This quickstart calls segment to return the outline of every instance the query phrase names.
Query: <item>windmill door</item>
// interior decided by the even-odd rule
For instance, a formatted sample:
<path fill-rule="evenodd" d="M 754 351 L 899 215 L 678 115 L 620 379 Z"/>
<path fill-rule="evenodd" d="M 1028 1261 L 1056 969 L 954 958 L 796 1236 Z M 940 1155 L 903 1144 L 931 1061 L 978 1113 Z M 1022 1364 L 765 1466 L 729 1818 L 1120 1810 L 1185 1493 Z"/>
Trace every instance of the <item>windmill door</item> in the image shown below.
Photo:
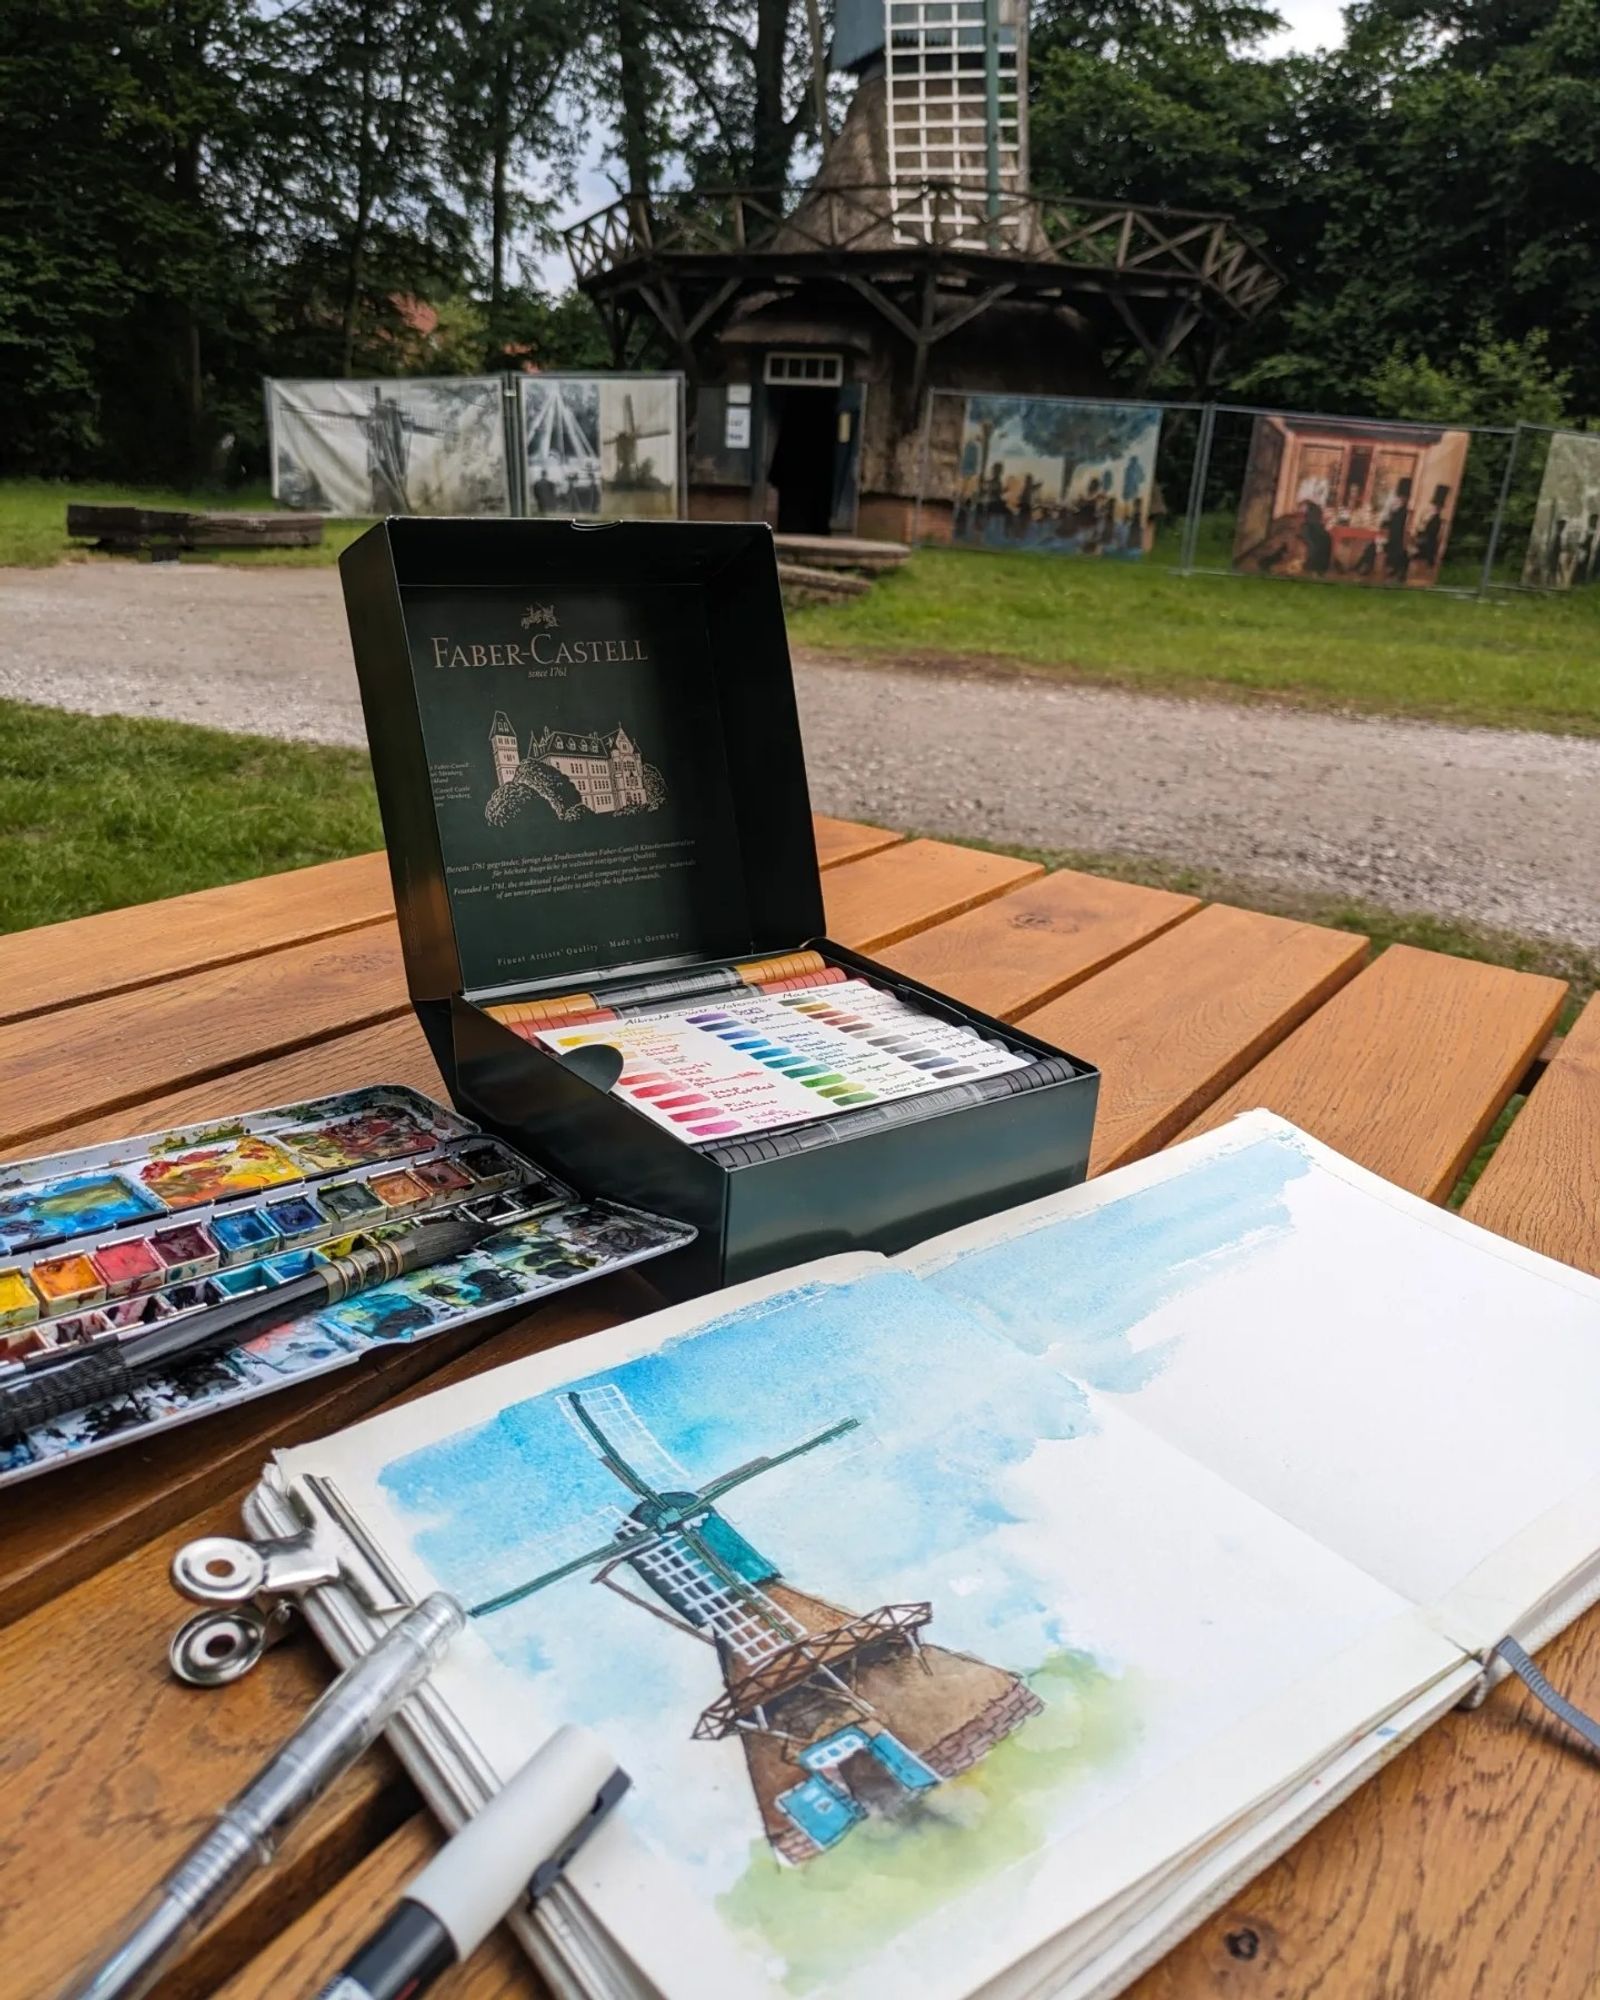
<path fill-rule="evenodd" d="M 863 382 L 844 382 L 839 385 L 836 405 L 832 500 L 829 521 L 830 533 L 853 535 L 857 526 L 863 430 L 867 387 Z"/>

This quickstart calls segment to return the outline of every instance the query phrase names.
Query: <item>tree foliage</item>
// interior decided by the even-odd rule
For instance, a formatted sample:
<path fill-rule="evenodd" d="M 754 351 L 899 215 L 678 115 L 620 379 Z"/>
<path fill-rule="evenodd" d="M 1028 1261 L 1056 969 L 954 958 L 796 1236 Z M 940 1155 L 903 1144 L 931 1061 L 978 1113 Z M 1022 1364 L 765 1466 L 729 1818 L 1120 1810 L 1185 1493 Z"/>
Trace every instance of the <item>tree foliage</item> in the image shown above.
<path fill-rule="evenodd" d="M 435 372 L 604 360 L 599 324 L 584 300 L 542 289 L 539 259 L 554 248 L 552 219 L 594 171 L 645 197 L 691 184 L 773 184 L 805 176 L 817 152 L 814 27 L 826 35 L 832 8 L 806 0 L 32 0 L 0 14 L 0 467 L 176 480 L 260 470 L 262 374 Z M 1032 10 L 1030 126 L 1035 184 L 1092 196 L 1232 212 L 1256 231 L 1290 280 L 1281 302 L 1231 355 L 1236 395 L 1291 407 L 1512 421 L 1600 410 L 1600 0 L 1354 0 L 1343 45 L 1314 57 L 1266 54 L 1274 12 L 1253 0 L 1038 0 Z"/>

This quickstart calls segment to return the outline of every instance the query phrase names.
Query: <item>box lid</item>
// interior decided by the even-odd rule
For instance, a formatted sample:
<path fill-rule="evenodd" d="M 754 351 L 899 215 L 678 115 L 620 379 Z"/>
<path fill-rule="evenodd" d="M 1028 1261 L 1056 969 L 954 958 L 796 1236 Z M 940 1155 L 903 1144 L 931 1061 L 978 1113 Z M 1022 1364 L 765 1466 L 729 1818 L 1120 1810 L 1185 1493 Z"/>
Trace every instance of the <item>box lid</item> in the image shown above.
<path fill-rule="evenodd" d="M 393 518 L 374 527 L 343 553 L 340 565 L 411 990 L 416 999 L 569 986 L 594 978 L 787 950 L 823 930 L 822 898 L 772 534 L 764 524 Z"/>

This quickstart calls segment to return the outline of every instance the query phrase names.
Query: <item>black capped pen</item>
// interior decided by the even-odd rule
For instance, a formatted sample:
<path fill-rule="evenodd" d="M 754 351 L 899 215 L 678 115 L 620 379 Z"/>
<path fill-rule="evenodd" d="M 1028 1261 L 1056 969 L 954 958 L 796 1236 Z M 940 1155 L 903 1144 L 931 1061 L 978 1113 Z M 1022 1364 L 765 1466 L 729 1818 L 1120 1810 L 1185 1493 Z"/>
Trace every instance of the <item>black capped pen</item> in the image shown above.
<path fill-rule="evenodd" d="M 568 1726 L 558 1731 L 413 1880 L 389 1918 L 318 1993 L 315 2000 L 414 2000 L 447 1970 L 466 1959 L 515 1904 L 545 1892 L 626 1791 L 630 1782 L 598 1739 L 584 1729 Z"/>

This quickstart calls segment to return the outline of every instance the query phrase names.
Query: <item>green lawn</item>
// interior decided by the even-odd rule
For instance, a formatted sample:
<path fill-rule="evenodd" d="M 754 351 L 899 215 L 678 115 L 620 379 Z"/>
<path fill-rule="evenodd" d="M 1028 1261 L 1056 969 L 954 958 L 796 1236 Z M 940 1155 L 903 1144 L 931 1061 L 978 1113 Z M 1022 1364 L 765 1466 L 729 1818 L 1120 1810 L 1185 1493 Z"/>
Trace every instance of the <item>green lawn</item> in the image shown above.
<path fill-rule="evenodd" d="M 87 551 L 88 545 L 67 539 L 66 512 L 69 502 L 117 504 L 194 511 L 268 511 L 275 505 L 267 488 L 243 488 L 213 493 L 124 486 L 113 483 L 66 483 L 38 480 L 0 480 L 0 566 L 42 567 Z M 185 561 L 227 561 L 274 565 L 328 564 L 369 524 L 335 519 L 326 522 L 321 546 L 312 548 L 189 554 Z"/>
<path fill-rule="evenodd" d="M 9 931 L 372 850 L 383 842 L 366 753 L 238 736 L 159 721 L 86 716 L 0 701 L 0 846 L 8 860 L 0 876 L 0 931 Z"/>
<path fill-rule="evenodd" d="M 1483 601 L 1423 591 L 1381 591 L 1300 581 L 1180 574 L 1157 561 L 1145 566 L 1022 553 L 921 549 L 901 571 L 877 581 L 868 595 L 841 605 L 802 608 L 790 614 L 790 634 L 799 645 L 865 656 L 994 660 L 1051 677 L 1175 693 L 1287 699 L 1317 705 L 1581 734 L 1600 734 L 1600 587 L 1560 597 L 1502 593 Z"/>

